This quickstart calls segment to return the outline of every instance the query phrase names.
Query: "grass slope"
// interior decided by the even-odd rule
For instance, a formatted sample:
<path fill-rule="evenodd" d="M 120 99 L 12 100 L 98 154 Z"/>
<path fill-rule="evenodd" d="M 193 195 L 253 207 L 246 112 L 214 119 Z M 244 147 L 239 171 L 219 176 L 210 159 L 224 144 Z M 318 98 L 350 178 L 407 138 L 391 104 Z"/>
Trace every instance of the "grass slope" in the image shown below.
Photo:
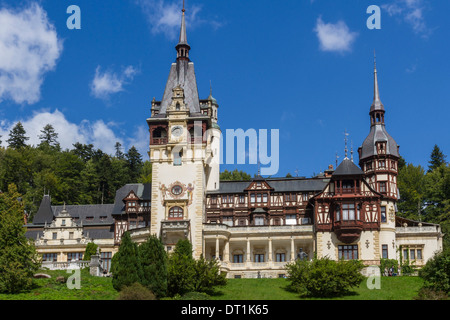
<path fill-rule="evenodd" d="M 81 270 L 81 289 L 68 289 L 66 282 L 61 283 L 56 281 L 56 277 L 63 276 L 67 280 L 72 274 L 62 271 L 45 271 L 43 272 L 52 275 L 52 279 L 35 279 L 36 287 L 29 292 L 12 295 L 8 294 L 0 294 L 0 300 L 114 300 L 118 297 L 118 293 L 112 288 L 111 278 L 94 277 L 90 276 L 88 270 Z M 217 287 L 215 293 L 211 297 L 212 300 L 293 300 L 306 299 L 299 296 L 297 293 L 289 291 L 288 287 L 289 283 L 287 279 L 228 279 L 227 285 L 221 287 Z M 411 300 L 416 296 L 423 283 L 422 279 L 418 277 L 381 277 L 381 288 L 372 290 L 368 289 L 365 280 L 361 285 L 348 295 L 332 299 L 335 300 Z"/>

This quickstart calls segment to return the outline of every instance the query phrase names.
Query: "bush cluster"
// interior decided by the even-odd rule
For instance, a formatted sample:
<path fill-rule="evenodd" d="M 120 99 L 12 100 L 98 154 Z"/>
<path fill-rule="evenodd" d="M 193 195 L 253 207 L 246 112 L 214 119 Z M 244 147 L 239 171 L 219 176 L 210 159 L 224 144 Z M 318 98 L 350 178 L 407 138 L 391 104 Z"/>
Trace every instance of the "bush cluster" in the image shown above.
<path fill-rule="evenodd" d="M 312 261 L 300 260 L 287 265 L 288 277 L 291 289 L 299 293 L 304 296 L 323 297 L 339 296 L 349 292 L 351 288 L 359 286 L 365 277 L 360 273 L 364 266 L 361 262 L 356 260 L 342 261 L 335 261 L 328 258 L 323 258 L 319 259 L 313 259 Z"/>

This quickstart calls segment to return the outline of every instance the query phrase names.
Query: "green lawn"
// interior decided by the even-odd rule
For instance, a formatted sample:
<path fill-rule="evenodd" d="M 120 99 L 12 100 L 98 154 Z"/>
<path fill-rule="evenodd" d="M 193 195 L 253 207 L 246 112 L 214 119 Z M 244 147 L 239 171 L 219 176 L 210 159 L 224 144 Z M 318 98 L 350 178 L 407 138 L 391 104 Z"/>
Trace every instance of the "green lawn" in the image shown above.
<path fill-rule="evenodd" d="M 55 280 L 57 276 L 64 276 L 66 279 L 72 275 L 63 271 L 45 271 L 45 273 L 52 275 L 52 279 L 35 279 L 36 287 L 29 292 L 12 295 L 6 294 L 0 294 L 0 300 L 115 300 L 119 294 L 113 289 L 110 278 L 91 277 L 86 269 L 81 271 L 81 289 L 69 289 L 65 282 L 61 283 Z M 229 279 L 226 286 L 216 288 L 216 293 L 210 298 L 214 300 L 295 300 L 302 299 L 294 292 L 290 292 L 288 289 L 289 282 L 285 279 Z M 381 289 L 369 290 L 365 281 L 349 295 L 333 299 L 340 300 L 410 300 L 415 297 L 423 282 L 421 278 L 417 277 L 381 277 Z"/>
<path fill-rule="evenodd" d="M 288 291 L 288 286 L 289 282 L 285 279 L 229 279 L 227 285 L 221 288 L 217 288 L 217 294 L 212 297 L 212 299 L 221 300 L 291 300 L 306 299 L 300 297 L 297 293 Z M 349 295 L 332 299 L 336 300 L 411 300 L 416 296 L 423 283 L 422 279 L 418 277 L 382 277 L 381 282 L 380 289 L 369 290 L 365 281 Z"/>

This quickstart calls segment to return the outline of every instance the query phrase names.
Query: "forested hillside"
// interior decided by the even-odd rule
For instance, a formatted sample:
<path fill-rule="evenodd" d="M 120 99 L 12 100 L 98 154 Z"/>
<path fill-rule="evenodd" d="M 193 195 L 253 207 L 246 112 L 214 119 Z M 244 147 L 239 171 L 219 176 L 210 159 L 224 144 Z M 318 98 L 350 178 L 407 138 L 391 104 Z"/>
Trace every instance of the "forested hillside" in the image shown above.
<path fill-rule="evenodd" d="M 116 151 L 114 155 L 108 155 L 99 149 L 95 149 L 92 144 L 87 145 L 78 143 L 74 144 L 72 149 L 62 150 L 58 142 L 58 135 L 50 124 L 41 129 L 40 144 L 36 146 L 27 145 L 28 138 L 20 121 L 11 131 L 7 139 L 8 147 L 0 147 L 0 190 L 7 190 L 9 183 L 14 183 L 23 197 L 24 204 L 30 221 L 37 210 L 44 194 L 51 194 L 52 204 L 84 204 L 113 203 L 116 190 L 125 184 L 139 182 L 151 182 L 151 165 L 149 161 L 143 161 L 142 156 L 134 146 L 127 151 L 123 152 L 120 143 L 112 142 L 115 146 Z"/>
<path fill-rule="evenodd" d="M 149 161 L 143 161 L 142 156 L 135 147 L 131 147 L 128 151 L 124 152 L 120 143 L 115 142 L 115 155 L 109 155 L 91 145 L 75 143 L 71 149 L 62 150 L 58 142 L 58 135 L 50 124 L 41 129 L 40 144 L 36 146 L 27 145 L 28 138 L 20 121 L 11 131 L 6 140 L 8 147 L 0 147 L 0 190 L 6 190 L 9 183 L 14 183 L 22 197 L 30 220 L 36 211 L 44 194 L 51 194 L 53 204 L 84 204 L 113 203 L 116 190 L 128 183 L 144 183 L 151 182 L 151 165 Z M 428 168 L 410 163 L 401 158 L 399 164 L 398 186 L 401 198 L 398 203 L 399 216 L 420 221 L 442 224 L 444 234 L 450 233 L 450 165 L 446 160 L 446 156 L 436 144 L 431 153 Z M 251 176 L 244 172 L 236 170 L 232 172 L 225 170 L 221 175 L 221 180 L 251 180 Z M 443 241 L 448 242 L 446 235 Z"/>

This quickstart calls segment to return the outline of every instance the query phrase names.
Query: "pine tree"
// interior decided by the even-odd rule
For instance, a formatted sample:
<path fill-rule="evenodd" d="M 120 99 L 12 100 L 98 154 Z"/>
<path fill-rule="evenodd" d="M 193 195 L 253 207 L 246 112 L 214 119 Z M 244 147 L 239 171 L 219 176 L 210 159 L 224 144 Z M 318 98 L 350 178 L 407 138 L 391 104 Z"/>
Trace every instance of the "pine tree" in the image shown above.
<path fill-rule="evenodd" d="M 21 122 L 18 122 L 13 128 L 10 132 L 8 141 L 9 147 L 14 149 L 18 149 L 22 148 L 26 146 L 26 141 L 30 138 L 25 136 L 26 132 Z"/>
<path fill-rule="evenodd" d="M 195 290 L 195 261 L 192 256 L 192 246 L 189 240 L 179 240 L 172 255 L 169 257 L 168 272 L 168 292 L 170 296 L 181 295 Z"/>
<path fill-rule="evenodd" d="M 47 145 L 53 147 L 59 147 L 59 144 L 57 140 L 59 134 L 55 132 L 54 128 L 51 124 L 47 124 L 40 132 L 43 134 L 39 135 L 39 139 L 41 140 L 40 146 L 45 145 Z"/>
<path fill-rule="evenodd" d="M 129 170 L 130 182 L 137 182 L 141 174 L 143 162 L 142 160 L 142 156 L 134 146 L 132 146 L 128 151 L 125 156 L 127 161 L 127 165 Z"/>
<path fill-rule="evenodd" d="M 121 146 L 120 142 L 116 142 L 115 147 L 116 152 L 115 153 L 115 157 L 118 159 L 122 159 L 124 158 L 124 154 L 121 149 L 122 149 L 122 144 Z"/>
<path fill-rule="evenodd" d="M 31 289 L 33 285 L 33 275 L 39 268 L 40 263 L 33 243 L 25 237 L 26 230 L 23 228 L 24 220 L 24 213 L 21 195 L 17 192 L 17 188 L 14 184 L 10 184 L 7 192 L 0 194 L 0 292 L 9 293 L 17 293 Z"/>
<path fill-rule="evenodd" d="M 168 275 L 167 264 L 167 255 L 161 240 L 154 235 L 152 235 L 144 243 L 139 246 L 139 258 L 141 263 L 143 275 L 141 283 L 151 291 L 159 298 L 166 296 L 167 292 L 167 279 Z"/>
<path fill-rule="evenodd" d="M 112 260 L 111 271 L 113 275 L 112 284 L 115 290 L 120 291 L 123 287 L 130 286 L 135 283 L 140 283 L 142 278 L 142 270 L 141 265 L 139 259 L 139 254 L 137 244 L 132 241 L 130 236 L 128 232 L 125 232 L 122 236 L 121 244 L 118 252 L 114 256 Z"/>
<path fill-rule="evenodd" d="M 446 155 L 444 155 L 444 154 L 437 145 L 435 145 L 430 156 L 430 158 L 428 172 L 430 172 L 444 164 L 446 164 Z"/>

